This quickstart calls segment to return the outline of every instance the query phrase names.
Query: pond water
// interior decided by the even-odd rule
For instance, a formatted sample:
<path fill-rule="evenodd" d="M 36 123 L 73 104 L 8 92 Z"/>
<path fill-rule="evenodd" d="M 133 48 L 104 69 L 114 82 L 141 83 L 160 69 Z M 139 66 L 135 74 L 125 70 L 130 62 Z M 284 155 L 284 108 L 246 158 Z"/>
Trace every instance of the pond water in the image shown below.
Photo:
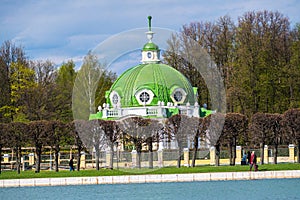
<path fill-rule="evenodd" d="M 119 199 L 129 199 L 133 200 L 142 199 L 153 199 L 157 200 L 162 199 L 182 200 L 187 199 L 228 199 L 232 200 L 237 199 L 273 199 L 300 199 L 300 192 L 299 188 L 300 184 L 300 179 L 270 179 L 266 180 L 229 181 L 190 182 L 170 183 L 156 183 L 134 184 L 95 185 L 67 186 L 37 187 L 7 188 L 0 188 L 0 199 L 28 199 L 32 200 L 39 199 L 62 199 L 66 200 L 85 199 L 108 199 L 112 200 Z"/>

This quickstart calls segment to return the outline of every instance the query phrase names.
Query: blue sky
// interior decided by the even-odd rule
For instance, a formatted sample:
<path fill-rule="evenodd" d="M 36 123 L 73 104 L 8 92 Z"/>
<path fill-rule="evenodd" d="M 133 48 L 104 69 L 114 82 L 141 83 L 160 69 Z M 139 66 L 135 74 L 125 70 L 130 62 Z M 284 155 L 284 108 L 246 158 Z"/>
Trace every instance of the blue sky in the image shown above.
<path fill-rule="evenodd" d="M 300 21 L 300 1 L 296 0 L 214 0 L 207 1 L 197 0 L 150 0 L 146 1 L 142 0 L 123 0 L 121 1 L 113 0 L 10 0 L 0 0 L 0 43 L 6 40 L 10 40 L 17 45 L 23 46 L 29 59 L 34 60 L 44 60 L 48 59 L 54 62 L 58 65 L 71 59 L 79 65 L 83 58 L 89 50 L 93 50 L 97 45 L 114 35 L 126 31 L 147 26 L 147 15 L 153 15 L 152 25 L 156 27 L 165 28 L 177 31 L 185 24 L 196 21 L 213 21 L 224 15 L 229 15 L 234 21 L 248 11 L 256 11 L 263 10 L 278 11 L 289 18 L 292 25 Z"/>

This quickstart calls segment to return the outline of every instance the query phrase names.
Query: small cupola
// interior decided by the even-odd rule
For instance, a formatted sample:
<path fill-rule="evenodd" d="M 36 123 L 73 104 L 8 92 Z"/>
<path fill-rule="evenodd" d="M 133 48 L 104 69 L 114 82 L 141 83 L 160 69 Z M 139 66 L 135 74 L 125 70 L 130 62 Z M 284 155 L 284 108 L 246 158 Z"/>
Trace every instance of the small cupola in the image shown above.
<path fill-rule="evenodd" d="M 142 62 L 143 64 L 154 63 L 160 63 L 160 50 L 158 46 L 152 42 L 152 37 L 153 39 L 154 32 L 152 32 L 151 27 L 151 21 L 152 17 L 150 16 L 148 16 L 148 32 L 146 32 L 147 38 L 150 41 L 143 46 L 142 53 Z"/>

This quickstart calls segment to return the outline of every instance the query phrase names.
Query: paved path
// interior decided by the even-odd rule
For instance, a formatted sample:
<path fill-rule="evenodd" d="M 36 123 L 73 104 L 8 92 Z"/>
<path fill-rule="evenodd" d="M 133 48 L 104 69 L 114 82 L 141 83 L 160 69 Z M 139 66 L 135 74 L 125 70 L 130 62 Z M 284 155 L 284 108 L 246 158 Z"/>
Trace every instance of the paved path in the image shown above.
<path fill-rule="evenodd" d="M 0 180 L 0 187 L 14 187 L 37 186 L 58 186 L 73 185 L 96 184 L 118 184 L 141 183 L 148 183 L 171 182 L 183 182 L 202 181 L 235 180 L 242 180 L 265 179 L 288 178 L 300 178 L 300 170 L 287 170 L 285 171 L 270 171 L 248 172 L 231 172 L 209 173 L 200 173 L 178 174 L 172 174 L 150 175 L 137 175 L 115 176 L 108 176 L 86 177 L 76 177 L 54 178 L 45 178 L 23 179 L 8 179 Z"/>

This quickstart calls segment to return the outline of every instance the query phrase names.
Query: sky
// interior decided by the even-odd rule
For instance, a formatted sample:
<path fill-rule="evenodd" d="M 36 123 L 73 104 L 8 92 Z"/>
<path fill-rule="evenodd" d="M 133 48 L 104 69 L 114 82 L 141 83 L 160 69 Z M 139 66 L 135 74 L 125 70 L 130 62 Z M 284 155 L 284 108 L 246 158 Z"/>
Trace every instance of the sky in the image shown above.
<path fill-rule="evenodd" d="M 7 40 L 12 41 L 15 45 L 23 47 L 29 60 L 49 60 L 59 65 L 72 59 L 79 68 L 86 53 L 100 46 L 115 36 L 118 35 L 126 36 L 132 30 L 144 28 L 146 31 L 148 26 L 147 17 L 149 15 L 153 16 L 152 23 L 153 26 L 168 30 L 179 31 L 184 24 L 200 21 L 204 22 L 209 21 L 213 22 L 223 16 L 228 15 L 235 21 L 246 12 L 251 11 L 259 11 L 263 10 L 278 11 L 289 18 L 292 26 L 300 21 L 300 0 L 294 0 L 196 0 L 104 0 L 0 0 L 0 44 Z M 142 43 L 147 43 L 146 36 Z M 129 57 L 137 55 L 131 53 Z M 124 59 L 119 62 L 124 64 Z M 112 60 L 120 60 L 117 57 Z M 157 33 L 156 38 L 160 36 Z M 121 43 L 113 45 L 121 45 Z"/>

